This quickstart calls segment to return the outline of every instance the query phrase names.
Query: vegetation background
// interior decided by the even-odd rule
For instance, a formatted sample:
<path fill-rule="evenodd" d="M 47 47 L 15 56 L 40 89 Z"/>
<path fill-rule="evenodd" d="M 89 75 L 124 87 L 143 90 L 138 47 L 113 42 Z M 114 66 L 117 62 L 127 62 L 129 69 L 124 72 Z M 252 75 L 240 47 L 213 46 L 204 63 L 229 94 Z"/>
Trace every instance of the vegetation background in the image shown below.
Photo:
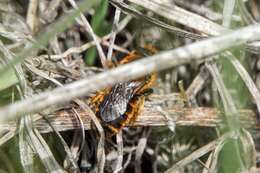
<path fill-rule="evenodd" d="M 226 173 L 241 172 L 259 172 L 259 129 L 258 118 L 260 107 L 260 63 L 259 58 L 260 46 L 259 42 L 260 36 L 260 4 L 258 0 L 150 0 L 99 0 L 78 1 L 70 0 L 0 0 L 0 164 L 0 172 L 14 173 L 19 172 L 33 173 L 48 172 L 164 172 L 168 173 L 199 172 L 222 172 Z M 143 111 L 134 123 L 125 128 L 112 138 L 106 138 L 102 127 L 90 107 L 89 99 L 102 89 L 120 82 L 126 82 L 154 72 L 158 73 L 156 83 L 153 87 L 154 93 L 148 97 Z M 134 50 L 143 53 L 145 57 L 132 63 L 109 69 L 109 62 L 117 58 L 125 56 Z M 142 48 L 147 45 L 153 46 L 159 51 L 151 56 Z"/>

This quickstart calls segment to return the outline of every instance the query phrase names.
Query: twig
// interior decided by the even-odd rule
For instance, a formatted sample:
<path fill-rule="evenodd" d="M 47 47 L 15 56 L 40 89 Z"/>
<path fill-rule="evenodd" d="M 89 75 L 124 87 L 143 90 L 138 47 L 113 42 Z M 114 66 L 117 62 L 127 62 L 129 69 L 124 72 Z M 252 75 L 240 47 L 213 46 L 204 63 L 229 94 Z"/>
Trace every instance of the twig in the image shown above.
<path fill-rule="evenodd" d="M 163 109 L 175 120 L 176 126 L 196 126 L 211 127 L 215 127 L 219 126 L 224 123 L 220 116 L 221 112 L 214 108 L 199 107 L 197 108 L 173 108 Z M 72 115 L 73 111 L 69 109 L 67 110 L 61 110 L 51 114 L 45 116 L 51 121 L 53 126 L 59 131 L 65 131 L 75 129 L 80 129 L 81 127 L 76 117 Z M 149 105 L 149 107 L 145 107 L 144 111 L 131 126 L 168 126 L 168 121 L 163 114 L 156 110 L 152 110 Z M 260 129 L 260 125 L 256 123 L 255 114 L 252 110 L 239 110 L 239 119 L 242 126 L 245 127 L 255 129 Z M 91 119 L 88 112 L 77 109 L 77 111 L 83 122 L 86 131 L 91 129 Z M 47 133 L 53 131 L 43 119 L 39 119 L 34 122 L 34 126 L 39 129 L 40 133 Z M 12 122 L 7 123 L 1 123 L 0 125 L 1 129 L 12 131 L 16 128 L 16 124 Z"/>
<path fill-rule="evenodd" d="M 200 107 L 198 108 L 169 108 L 164 110 L 175 120 L 176 126 L 191 126 L 216 127 L 222 125 L 223 121 L 220 117 L 221 112 L 214 108 L 208 108 Z M 78 121 L 77 117 L 73 116 L 73 109 L 67 109 L 65 110 L 61 110 L 45 116 L 52 122 L 52 126 L 59 131 L 66 131 L 70 130 L 81 129 L 82 125 Z M 163 114 L 156 110 L 151 109 L 150 105 L 145 108 L 143 114 L 139 115 L 136 122 L 131 125 L 133 126 L 168 126 L 168 121 Z M 256 121 L 256 116 L 254 112 L 250 110 L 242 110 L 239 112 L 239 116 L 240 124 L 244 127 L 255 129 L 260 129 L 260 125 Z M 17 124 L 14 122 L 3 123 L 3 121 L 0 125 L 0 129 L 4 129 L 6 131 L 10 131 L 0 140 L 0 145 L 4 144 L 7 140 L 11 138 L 16 134 L 15 132 Z M 42 133 L 47 133 L 52 132 L 52 128 L 47 124 L 45 120 L 39 119 L 42 116 L 38 116 L 34 118 L 34 126 Z M 76 109 L 84 125 L 84 129 L 87 130 L 91 129 L 91 119 L 89 115 L 90 113 L 85 110 Z"/>
<path fill-rule="evenodd" d="M 255 25 L 253 26 L 247 27 L 216 37 L 207 39 L 182 47 L 173 50 L 165 51 L 149 57 L 115 68 L 88 78 L 80 80 L 70 84 L 68 84 L 63 87 L 57 88 L 52 91 L 48 91 L 44 92 L 22 101 L 19 101 L 0 109 L 0 119 L 1 121 L 14 119 L 23 114 L 30 113 L 34 113 L 52 105 L 58 105 L 82 96 L 91 91 L 95 91 L 115 84 L 118 82 L 123 82 L 131 80 L 153 72 L 162 70 L 184 64 L 197 60 L 203 60 L 206 56 L 243 44 L 248 41 L 253 41 L 260 38 L 260 25 Z"/>

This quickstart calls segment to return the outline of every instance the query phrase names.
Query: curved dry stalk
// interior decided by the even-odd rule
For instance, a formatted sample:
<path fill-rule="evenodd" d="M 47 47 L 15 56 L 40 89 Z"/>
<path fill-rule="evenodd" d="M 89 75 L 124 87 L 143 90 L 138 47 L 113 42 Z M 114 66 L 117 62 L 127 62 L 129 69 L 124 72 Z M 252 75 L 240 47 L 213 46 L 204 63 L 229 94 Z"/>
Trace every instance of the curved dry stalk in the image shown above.
<path fill-rule="evenodd" d="M 104 171 L 105 161 L 105 152 L 104 148 L 105 140 L 105 136 L 103 128 L 100 123 L 98 119 L 94 113 L 89 107 L 89 106 L 82 101 L 78 99 L 76 99 L 75 102 L 86 112 L 88 112 L 88 115 L 90 118 L 94 123 L 97 128 L 98 132 L 99 132 L 100 136 L 97 148 L 97 166 L 96 168 L 98 172 L 102 173 Z M 81 120 L 83 119 L 79 117 Z"/>

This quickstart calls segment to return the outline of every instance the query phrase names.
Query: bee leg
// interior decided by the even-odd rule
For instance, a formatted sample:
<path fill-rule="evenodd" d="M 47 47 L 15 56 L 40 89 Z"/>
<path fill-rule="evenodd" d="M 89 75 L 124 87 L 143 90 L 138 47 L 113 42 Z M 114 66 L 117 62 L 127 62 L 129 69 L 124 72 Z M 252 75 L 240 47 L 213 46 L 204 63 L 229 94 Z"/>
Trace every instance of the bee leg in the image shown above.
<path fill-rule="evenodd" d="M 106 133 L 106 137 L 110 138 L 115 135 L 119 133 L 119 132 L 122 128 L 123 127 L 117 128 L 113 126 L 108 124 L 107 126 L 106 124 L 106 129 L 107 127 L 109 131 L 110 132 Z"/>
<path fill-rule="evenodd" d="M 131 53 L 130 51 L 130 54 L 126 56 L 121 60 L 120 59 L 119 64 L 125 64 L 132 61 L 141 57 L 136 51 L 132 51 Z"/>
<path fill-rule="evenodd" d="M 141 96 L 136 96 L 129 104 L 129 110 L 130 111 L 126 112 L 126 115 L 127 119 L 121 123 L 121 127 L 122 125 L 124 128 L 124 126 L 133 124 L 136 120 L 138 116 L 142 111 L 144 107 L 145 98 L 142 94 Z"/>
<path fill-rule="evenodd" d="M 135 95 L 139 97 L 142 96 L 148 96 L 152 94 L 153 93 L 153 89 L 151 88 L 146 88 L 148 89 L 144 89 L 141 93 Z"/>
<path fill-rule="evenodd" d="M 141 114 L 144 108 L 145 98 L 145 96 L 139 96 L 141 97 L 137 97 L 137 99 L 136 108 L 134 108 L 135 110 L 133 115 L 130 121 L 130 124 L 132 124 L 136 121 L 137 117 Z"/>
<path fill-rule="evenodd" d="M 98 103 L 102 102 L 103 98 L 105 94 L 105 92 L 101 91 L 102 92 L 97 92 L 97 94 L 93 97 L 91 98 L 90 103 L 93 104 L 100 104 Z"/>
<path fill-rule="evenodd" d="M 146 80 L 146 81 L 144 85 L 138 90 L 138 93 L 142 94 L 140 93 L 142 93 L 149 88 L 155 83 L 156 79 L 157 78 L 155 73 L 152 74 L 144 78 L 148 78 L 144 80 Z"/>

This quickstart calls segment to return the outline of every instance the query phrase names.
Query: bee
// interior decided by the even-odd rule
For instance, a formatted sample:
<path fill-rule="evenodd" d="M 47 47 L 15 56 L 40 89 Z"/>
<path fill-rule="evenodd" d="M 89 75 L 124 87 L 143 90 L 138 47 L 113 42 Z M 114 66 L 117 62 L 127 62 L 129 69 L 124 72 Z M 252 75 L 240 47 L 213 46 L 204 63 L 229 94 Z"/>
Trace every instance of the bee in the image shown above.
<path fill-rule="evenodd" d="M 156 73 L 151 74 L 146 76 L 139 79 L 121 83 L 119 83 L 111 87 L 98 91 L 94 97 L 92 97 L 90 103 L 96 115 L 105 129 L 108 129 L 110 134 L 114 134 L 118 133 L 121 129 L 127 125 L 132 124 L 136 119 L 144 107 L 145 97 L 153 92 L 152 91 L 151 86 L 155 83 L 156 77 Z M 130 52 L 127 56 L 123 57 L 116 65 L 120 65 L 125 64 L 140 58 L 148 54 L 148 55 L 153 54 L 157 52 L 157 50 L 151 46 L 147 45 L 144 47 L 145 53 L 142 53 L 135 51 Z"/>

